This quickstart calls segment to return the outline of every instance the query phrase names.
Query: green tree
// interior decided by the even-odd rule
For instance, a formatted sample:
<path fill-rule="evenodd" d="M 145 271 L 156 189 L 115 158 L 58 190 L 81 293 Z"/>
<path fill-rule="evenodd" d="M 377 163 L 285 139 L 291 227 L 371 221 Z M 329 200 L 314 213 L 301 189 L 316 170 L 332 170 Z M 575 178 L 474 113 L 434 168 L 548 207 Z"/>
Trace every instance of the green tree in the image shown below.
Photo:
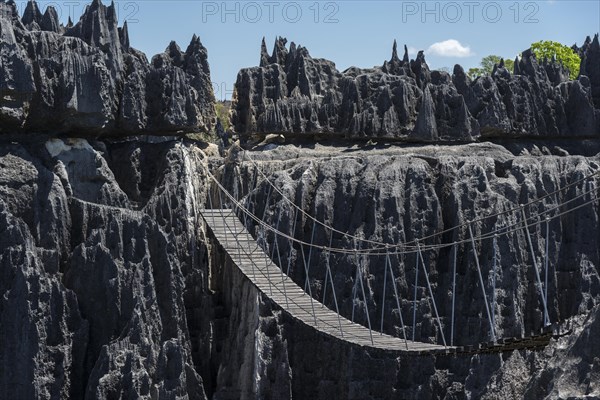
<path fill-rule="evenodd" d="M 578 54 L 573 49 L 558 42 L 548 41 L 542 41 L 536 42 L 531 45 L 532 50 L 538 60 L 546 59 L 549 60 L 554 59 L 561 63 L 564 67 L 568 69 L 570 74 L 570 79 L 576 79 L 579 74 L 581 60 Z"/>
<path fill-rule="evenodd" d="M 495 65 L 500 63 L 501 59 L 502 58 L 496 55 L 489 55 L 487 56 L 482 58 L 480 65 L 484 72 L 488 74 L 491 74 Z"/>
<path fill-rule="evenodd" d="M 486 75 L 490 75 L 493 71 L 495 65 L 500 63 L 502 59 L 500 56 L 494 55 L 489 55 L 481 59 L 480 66 L 481 67 L 471 68 L 468 70 L 467 74 L 472 80 L 479 76 Z M 504 65 L 507 70 L 512 73 L 514 69 L 514 61 L 508 58 L 504 60 Z"/>
<path fill-rule="evenodd" d="M 472 79 L 474 79 L 478 77 L 479 76 L 485 75 L 485 71 L 481 68 L 475 67 L 474 68 L 470 68 L 467 72 L 467 75 Z"/>
<path fill-rule="evenodd" d="M 219 101 L 216 105 L 216 113 L 225 131 L 229 131 L 230 125 L 229 111 L 231 103 L 229 101 L 225 101 L 223 102 Z"/>

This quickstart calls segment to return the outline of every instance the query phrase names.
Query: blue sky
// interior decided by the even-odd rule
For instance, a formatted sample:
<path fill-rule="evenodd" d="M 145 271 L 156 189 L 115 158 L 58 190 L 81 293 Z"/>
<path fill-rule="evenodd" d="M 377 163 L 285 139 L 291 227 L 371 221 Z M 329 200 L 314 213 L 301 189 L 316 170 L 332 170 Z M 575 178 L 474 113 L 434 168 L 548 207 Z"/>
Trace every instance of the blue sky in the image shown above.
<path fill-rule="evenodd" d="M 427 63 L 433 68 L 450 67 L 457 63 L 467 68 L 476 66 L 484 55 L 493 54 L 512 58 L 536 40 L 553 40 L 566 44 L 581 43 L 586 37 L 600 31 L 600 0 L 486 1 L 367 1 L 363 0 L 337 1 L 281 1 L 273 0 L 257 1 L 143 0 L 139 1 L 116 1 L 120 22 L 128 19 L 131 45 L 143 51 L 150 57 L 165 50 L 170 40 L 175 40 L 184 50 L 194 33 L 198 35 L 208 50 L 212 77 L 218 98 L 229 97 L 239 68 L 258 65 L 261 39 L 265 35 L 269 52 L 277 35 L 307 47 L 312 56 L 333 60 L 340 71 L 350 66 L 369 67 L 381 64 L 390 57 L 393 40 L 397 39 L 402 57 L 402 47 L 405 43 L 412 51 L 425 50 Z M 51 2 L 39 1 L 42 10 L 48 3 L 57 6 L 64 21 L 71 12 L 78 19 L 86 2 L 66 1 Z"/>

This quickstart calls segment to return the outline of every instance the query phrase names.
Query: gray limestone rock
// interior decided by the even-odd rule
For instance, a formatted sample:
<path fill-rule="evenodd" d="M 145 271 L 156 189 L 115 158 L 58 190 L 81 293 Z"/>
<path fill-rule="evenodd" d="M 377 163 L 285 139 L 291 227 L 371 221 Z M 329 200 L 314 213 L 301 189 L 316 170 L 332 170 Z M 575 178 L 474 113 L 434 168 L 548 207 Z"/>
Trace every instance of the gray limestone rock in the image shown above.
<path fill-rule="evenodd" d="M 180 62 L 170 61 L 158 67 L 149 63 L 144 55 L 130 46 L 127 23 L 119 28 L 114 3 L 107 7 L 98 0 L 94 0 L 86 9 L 79 21 L 66 27 L 60 25 L 56 10 L 49 6 L 43 15 L 34 0 L 28 3 L 21 22 L 18 18 L 15 3 L 0 2 L 0 56 L 2 63 L 0 74 L 0 129 L 2 133 L 35 132 L 103 134 L 114 135 L 147 132 L 210 131 L 215 121 L 214 99 L 206 50 L 195 35 Z"/>
<path fill-rule="evenodd" d="M 343 135 L 350 138 L 385 138 L 432 141 L 470 141 L 480 136 L 541 136 L 546 137 L 597 136 L 600 132 L 598 100 L 600 47 L 597 36 L 592 40 L 588 39 L 579 51 L 582 55 L 581 86 L 572 83 L 565 68 L 554 60 L 536 60 L 531 50 L 526 50 L 515 64 L 513 73 L 506 70 L 502 61 L 490 75 L 470 80 L 460 66 L 456 66 L 452 77 L 445 73 L 428 69 L 423 52 L 419 52 L 415 59 L 409 61 L 407 51 L 401 61 L 394 41 L 391 59 L 379 67 L 364 69 L 352 67 L 340 73 L 330 61 L 312 58 L 306 49 L 293 43 L 286 49 L 287 40 L 280 38 L 276 40 L 273 52 L 270 57 L 262 40 L 260 66 L 241 70 L 236 82 L 232 108 L 232 123 L 237 134 L 249 136 L 273 133 L 315 135 Z M 430 92 L 433 107 L 429 106 L 426 91 Z M 421 107 L 427 115 L 419 116 Z"/>
<path fill-rule="evenodd" d="M 356 399 L 419 398 L 578 397 L 598 395 L 595 345 L 600 297 L 598 209 L 587 205 L 550 223 L 549 309 L 551 321 L 571 321 L 573 333 L 551 343 L 541 352 L 521 351 L 510 354 L 452 358 L 426 356 L 417 358 L 349 346 L 296 321 L 259 292 L 230 262 L 209 236 L 199 210 L 218 201 L 217 192 L 207 184 L 207 167 L 239 197 L 250 193 L 247 207 L 273 225 L 280 217 L 279 230 L 309 241 L 313 223 L 302 217 L 295 222 L 289 206 L 263 182 L 254 190 L 255 169 L 247 160 L 239 165 L 239 152 L 230 151 L 227 160 L 209 160 L 195 144 L 177 142 L 49 140 L 44 144 L 3 142 L 0 148 L 0 374 L 1 398 L 65 399 L 70 398 L 237 398 Z M 540 197 L 600 169 L 598 144 L 528 143 L 506 147 L 490 144 L 377 147 L 366 150 L 345 147 L 274 145 L 274 149 L 249 154 L 281 191 L 307 211 L 341 231 L 379 241 L 408 241 Z M 499 243 L 500 265 L 496 279 L 496 329 L 500 337 L 526 335 L 542 326 L 541 306 L 524 231 L 518 231 Z M 469 245 L 459 247 L 455 344 L 475 344 L 489 339 L 482 294 Z M 385 303 L 384 332 L 402 335 L 395 300 L 390 290 L 381 298 L 383 257 L 365 257 L 361 263 L 367 298 L 356 302 L 356 322 L 365 323 L 367 312 L 376 326 Z M 429 276 L 446 335 L 449 325 L 451 286 L 450 251 L 425 252 Z M 356 259 L 335 254 L 330 261 L 341 314 L 351 316 Z M 432 306 L 422 274 L 417 285 L 416 340 L 440 343 L 441 331 L 432 320 Z M 415 260 L 413 255 L 392 256 L 403 316 L 410 328 Z M 304 255 L 311 258 L 311 286 L 316 299 L 322 299 L 326 256 L 320 249 Z M 290 261 L 291 276 L 302 285 L 304 281 L 303 250 L 279 238 L 283 258 Z M 477 243 L 488 291 L 492 250 L 491 240 Z M 597 187 L 579 184 L 545 202 L 547 208 Z M 511 215 L 474 224 L 475 236 L 519 216 Z M 542 257 L 545 246 L 545 231 L 532 229 L 536 257 Z M 326 244 L 329 233 L 318 227 L 314 242 Z M 350 239 L 334 235 L 333 246 L 352 246 Z M 434 243 L 454 241 L 454 234 L 435 238 Z M 265 241 L 271 249 L 275 240 L 268 234 Z M 526 211 L 535 214 L 544 208 L 532 207 Z M 335 307 L 330 293 L 326 305 Z"/>

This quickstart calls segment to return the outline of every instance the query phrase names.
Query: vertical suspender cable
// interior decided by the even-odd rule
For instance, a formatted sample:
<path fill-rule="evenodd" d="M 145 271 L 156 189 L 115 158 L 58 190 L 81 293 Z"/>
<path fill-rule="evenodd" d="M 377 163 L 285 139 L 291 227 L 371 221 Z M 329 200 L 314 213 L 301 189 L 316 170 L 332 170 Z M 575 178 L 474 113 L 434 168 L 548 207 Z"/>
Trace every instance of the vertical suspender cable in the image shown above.
<path fill-rule="evenodd" d="M 311 239 L 308 257 L 306 274 L 305 281 L 304 291 L 306 292 L 308 284 L 309 285 L 310 285 L 309 278 L 310 268 L 311 264 L 312 254 L 314 239 L 315 234 L 316 224 L 317 223 L 313 222 L 312 232 L 311 235 Z"/>
<path fill-rule="evenodd" d="M 384 276 L 384 280 L 382 293 L 381 310 L 380 334 L 381 335 L 383 335 L 384 325 L 385 300 L 386 287 L 387 283 L 387 278 L 388 266 L 389 258 L 386 253 L 385 265 Z"/>
<path fill-rule="evenodd" d="M 532 260 L 533 266 L 535 273 L 538 287 L 542 301 L 543 306 L 544 326 L 547 326 L 548 316 L 547 306 L 543 288 L 538 268 L 537 267 L 537 260 L 535 254 L 531 237 L 527 224 L 527 220 L 524 207 L 522 209 L 523 223 L 530 249 Z"/>
<path fill-rule="evenodd" d="M 406 348 L 408 351 L 408 343 L 405 324 L 403 319 L 399 296 L 397 290 L 395 279 L 392 266 L 389 257 L 389 252 L 386 251 L 386 258 L 388 259 L 387 263 L 390 269 L 390 277 L 393 285 L 396 302 L 403 333 Z"/>
<path fill-rule="evenodd" d="M 360 261 L 357 265 L 358 276 L 360 284 L 364 302 L 365 306 L 365 310 L 368 324 L 369 332 L 370 336 L 371 344 L 374 344 L 371 324 L 368 306 L 368 300 L 367 300 L 365 291 L 364 286 L 363 278 L 361 268 L 361 264 Z"/>
<path fill-rule="evenodd" d="M 498 235 L 496 234 L 493 239 L 493 244 L 492 277 L 491 310 L 492 322 L 495 327 L 496 303 L 496 292 L 497 258 L 497 239 Z"/>
<path fill-rule="evenodd" d="M 495 328 L 492 322 L 490 310 L 483 280 L 480 266 L 472 230 L 472 225 L 473 224 L 469 223 L 469 231 L 472 245 L 473 253 L 475 260 L 476 264 L 483 296 L 485 306 L 490 328 L 490 334 L 492 338 L 493 342 L 496 342 Z"/>
<path fill-rule="evenodd" d="M 418 253 L 415 253 L 416 260 L 415 269 L 414 295 L 413 308 L 413 313 L 412 336 L 412 341 L 415 341 L 416 319 L 417 307 L 417 287 L 418 283 L 419 267 L 419 257 Z M 418 242 L 417 240 L 417 244 L 418 246 Z"/>
<path fill-rule="evenodd" d="M 324 307 L 326 303 L 327 286 L 329 277 L 331 275 L 330 268 L 331 249 L 332 247 L 333 229 L 330 229 L 329 246 L 328 251 L 327 249 L 326 268 L 326 272 L 324 282 L 325 282 L 323 288 L 323 300 L 322 307 Z M 332 284 L 333 286 L 333 282 L 332 280 Z"/>
<path fill-rule="evenodd" d="M 421 264 L 423 268 L 426 281 L 431 298 L 431 302 L 432 302 L 436 318 L 444 346 L 447 346 L 444 332 L 439 315 L 436 304 L 432 289 L 429 278 L 425 262 L 423 258 L 421 250 L 419 244 L 417 244 L 418 255 L 421 260 Z"/>
<path fill-rule="evenodd" d="M 545 288 L 544 295 L 546 304 L 548 304 L 548 275 L 549 253 L 550 231 L 549 227 L 550 221 L 550 217 L 546 216 L 546 232 L 545 255 L 545 281 L 544 290 Z M 549 325 L 549 317 L 546 313 L 546 318 L 545 322 L 546 326 Z"/>
<path fill-rule="evenodd" d="M 451 322 L 451 334 L 450 345 L 453 346 L 454 344 L 454 328 L 455 310 L 456 288 L 456 275 L 457 253 L 457 247 L 458 247 L 456 243 L 454 243 L 453 248 L 453 274 L 452 295 L 452 299 Z"/>

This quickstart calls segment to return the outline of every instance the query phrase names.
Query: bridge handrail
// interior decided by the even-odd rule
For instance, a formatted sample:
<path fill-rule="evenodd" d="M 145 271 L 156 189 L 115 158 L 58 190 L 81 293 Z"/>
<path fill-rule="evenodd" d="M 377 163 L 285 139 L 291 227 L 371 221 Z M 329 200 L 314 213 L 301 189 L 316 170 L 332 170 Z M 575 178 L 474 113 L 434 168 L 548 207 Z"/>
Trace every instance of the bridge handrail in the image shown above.
<path fill-rule="evenodd" d="M 250 211 L 232 195 L 227 190 L 206 167 L 208 175 L 219 189 L 232 203 L 237 208 L 263 228 L 271 232 L 276 235 L 303 246 L 312 247 L 338 254 L 352 255 L 357 254 L 376 256 L 385 256 L 386 254 L 399 255 L 414 254 L 418 253 L 418 249 L 402 250 L 391 251 L 391 249 L 398 248 L 398 245 L 386 244 L 383 248 L 369 249 L 349 249 L 332 247 L 317 245 L 298 239 L 286 233 L 280 231 L 272 227 Z M 473 237 L 477 241 L 491 239 L 496 236 L 504 236 L 522 229 L 527 229 L 541 224 L 545 222 L 546 218 L 540 219 L 539 217 L 559 209 L 565 205 L 573 202 L 597 191 L 597 189 L 592 189 L 570 199 L 564 202 L 519 222 L 501 227 L 489 233 Z M 443 249 L 458 244 L 467 244 L 471 242 L 470 237 L 456 241 L 447 243 L 442 243 L 435 245 L 424 245 L 420 246 L 420 251 L 431 251 Z M 592 199 L 579 205 L 547 218 L 553 220 L 597 201 L 597 197 L 593 196 Z M 451 231 L 463 226 L 468 226 L 477 220 L 467 222 L 444 231 Z M 527 205 L 521 205 L 513 210 L 522 210 Z M 528 223 L 531 219 L 534 222 Z"/>
<path fill-rule="evenodd" d="M 528 202 L 512 208 L 485 216 L 476 218 L 472 220 L 446 229 L 402 244 L 397 244 L 391 245 L 386 243 L 363 238 L 336 229 L 320 221 L 305 211 L 285 195 L 265 174 L 251 157 L 247 158 L 264 179 L 280 196 L 294 208 L 314 223 L 320 225 L 327 230 L 332 230 L 338 234 L 353 240 L 367 243 L 379 246 L 378 250 L 405 248 L 412 248 L 408 251 L 395 252 L 394 254 L 412 254 L 417 252 L 416 244 L 421 243 L 427 240 L 461 228 L 467 228 L 470 224 L 484 221 L 488 219 L 512 213 L 540 202 L 550 197 L 558 194 L 568 189 L 597 176 L 600 172 L 600 169 L 574 182 L 568 184 L 556 190 Z M 454 244 L 450 242 L 448 245 L 431 247 L 425 246 L 421 246 L 422 251 L 442 248 Z M 240 148 L 242 155 L 242 164 L 246 157 L 246 151 Z M 368 254 L 369 249 L 363 249 L 362 251 Z M 465 239 L 461 243 L 468 243 L 469 239 Z M 492 236 L 497 233 L 495 231 Z M 595 190 L 591 190 L 589 193 Z"/>

